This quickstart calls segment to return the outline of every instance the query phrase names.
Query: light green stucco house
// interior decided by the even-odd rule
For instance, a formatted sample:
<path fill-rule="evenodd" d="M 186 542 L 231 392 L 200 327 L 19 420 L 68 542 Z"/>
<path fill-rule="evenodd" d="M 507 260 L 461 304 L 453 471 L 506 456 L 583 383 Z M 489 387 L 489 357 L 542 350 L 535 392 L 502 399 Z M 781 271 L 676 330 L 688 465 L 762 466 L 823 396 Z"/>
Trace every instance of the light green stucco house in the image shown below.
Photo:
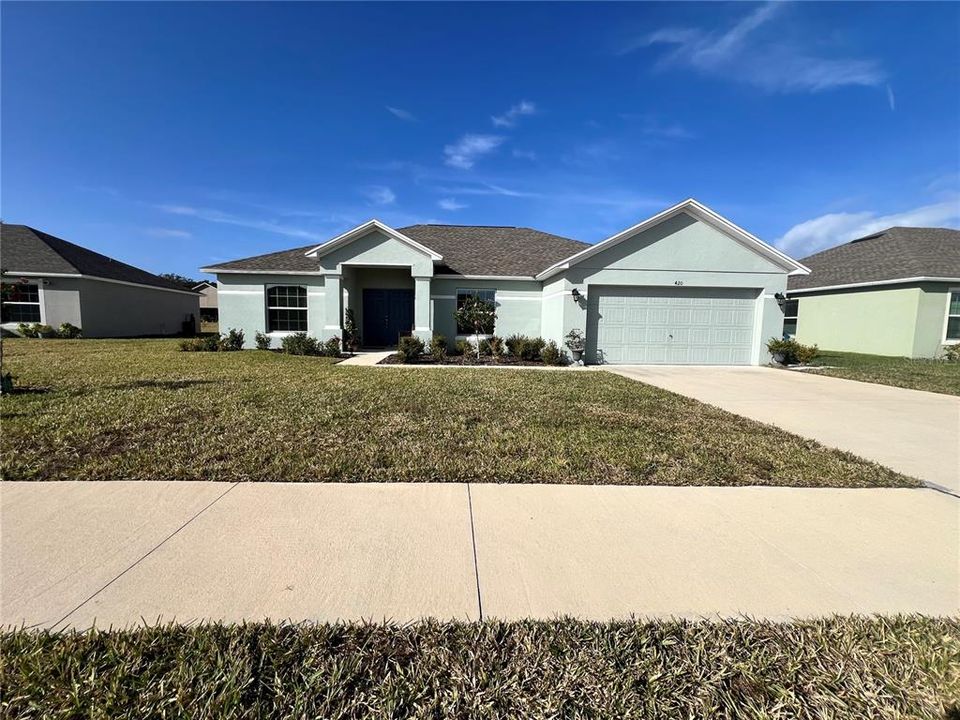
<path fill-rule="evenodd" d="M 217 275 L 221 329 L 242 328 L 250 345 L 256 332 L 267 332 L 276 342 L 290 332 L 304 331 L 321 339 L 341 335 L 346 310 L 352 309 L 365 346 L 393 346 L 404 333 L 429 340 L 436 332 L 452 342 L 463 336 L 454 319 L 456 307 L 474 295 L 495 302 L 497 317 L 493 333 L 503 338 L 518 333 L 561 342 L 572 328 L 586 331 L 587 361 L 594 363 L 756 364 L 768 362 L 765 340 L 781 333 L 784 315 L 777 298 L 786 291 L 788 275 L 808 272 L 805 267 L 694 200 L 686 200 L 593 246 L 528 228 L 426 225 L 394 229 L 374 219 L 321 245 L 298 248 L 220 264 L 203 270 Z"/>
<path fill-rule="evenodd" d="M 938 356 L 946 345 L 960 342 L 960 231 L 941 228 L 894 227 L 803 258 L 802 262 L 812 270 L 809 275 L 790 277 L 784 332 L 805 344 L 817 344 L 821 349 L 913 358 L 932 358 Z"/>

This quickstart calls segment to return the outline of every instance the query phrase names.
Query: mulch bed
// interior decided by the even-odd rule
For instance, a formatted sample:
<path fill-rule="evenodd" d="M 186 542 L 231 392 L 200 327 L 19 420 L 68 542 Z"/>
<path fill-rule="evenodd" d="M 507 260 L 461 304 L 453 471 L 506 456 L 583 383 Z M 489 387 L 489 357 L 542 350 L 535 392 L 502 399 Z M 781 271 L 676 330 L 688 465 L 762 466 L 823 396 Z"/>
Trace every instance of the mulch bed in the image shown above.
<path fill-rule="evenodd" d="M 378 364 L 392 365 L 396 364 L 419 365 L 450 365 L 473 366 L 527 366 L 552 367 L 541 361 L 531 361 L 509 356 L 503 356 L 496 358 L 489 356 L 482 356 L 478 358 L 474 356 L 448 356 L 443 362 L 439 363 L 428 355 L 423 356 L 413 362 L 404 363 L 395 352 L 382 360 Z"/>

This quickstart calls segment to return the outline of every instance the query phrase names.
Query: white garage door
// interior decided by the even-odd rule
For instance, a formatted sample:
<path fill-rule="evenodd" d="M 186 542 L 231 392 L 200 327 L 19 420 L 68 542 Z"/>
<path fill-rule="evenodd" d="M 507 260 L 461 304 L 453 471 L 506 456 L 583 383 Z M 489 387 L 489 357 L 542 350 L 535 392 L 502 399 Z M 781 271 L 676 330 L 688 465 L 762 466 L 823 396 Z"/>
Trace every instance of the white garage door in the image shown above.
<path fill-rule="evenodd" d="M 674 364 L 752 364 L 757 289 L 624 287 L 592 287 L 588 288 L 588 361 L 603 363 Z"/>

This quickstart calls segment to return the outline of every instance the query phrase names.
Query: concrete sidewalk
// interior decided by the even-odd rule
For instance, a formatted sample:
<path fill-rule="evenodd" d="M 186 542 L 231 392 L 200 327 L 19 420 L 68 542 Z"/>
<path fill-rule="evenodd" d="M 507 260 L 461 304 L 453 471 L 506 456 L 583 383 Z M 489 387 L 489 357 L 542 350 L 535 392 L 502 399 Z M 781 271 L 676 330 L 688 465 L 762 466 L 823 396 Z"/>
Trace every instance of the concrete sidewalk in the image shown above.
<path fill-rule="evenodd" d="M 869 490 L 433 484 L 141 483 L 0 483 L 0 623 L 78 627 L 139 624 L 141 620 L 256 619 L 298 620 L 547 617 L 564 614 L 597 619 L 630 616 L 746 614 L 775 618 L 854 612 L 916 612 L 954 615 L 960 608 L 960 500 L 932 490 L 884 489 Z"/>
<path fill-rule="evenodd" d="M 960 397 L 776 369 L 752 367 L 642 366 L 606 366 L 607 370 L 690 397 L 752 419 L 775 425 L 794 433 L 855 454 L 960 495 Z"/>

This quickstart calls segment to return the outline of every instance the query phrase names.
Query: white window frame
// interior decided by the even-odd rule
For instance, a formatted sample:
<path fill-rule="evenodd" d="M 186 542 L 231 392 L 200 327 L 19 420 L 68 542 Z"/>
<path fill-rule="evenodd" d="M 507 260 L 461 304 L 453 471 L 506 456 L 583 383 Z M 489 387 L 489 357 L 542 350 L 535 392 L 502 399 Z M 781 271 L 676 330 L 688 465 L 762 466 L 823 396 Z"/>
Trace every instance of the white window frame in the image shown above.
<path fill-rule="evenodd" d="M 942 344 L 949 345 L 960 343 L 960 338 L 949 339 L 947 336 L 950 317 L 960 317 L 960 315 L 951 315 L 950 312 L 951 299 L 953 294 L 960 294 L 960 287 L 951 287 L 947 289 L 946 298 L 946 304 L 942 336 Z"/>
<path fill-rule="evenodd" d="M 308 286 L 297 283 L 272 283 L 264 286 L 265 328 L 267 335 L 273 337 L 284 337 L 295 334 L 299 332 L 309 332 L 309 300 L 310 294 Z M 270 316 L 269 314 L 271 310 L 303 310 L 306 314 L 306 330 L 270 330 Z M 303 307 L 279 306 L 271 306 L 269 298 L 269 290 L 276 287 L 296 287 L 304 289 L 307 304 Z"/>
<path fill-rule="evenodd" d="M 497 288 L 470 287 L 457 287 L 453 296 L 455 312 L 459 308 L 458 301 L 460 294 L 474 294 L 480 291 L 488 291 L 493 293 L 493 301 L 494 307 L 497 306 Z M 496 335 L 496 320 L 494 320 L 494 325 L 493 332 L 486 334 L 482 333 L 478 336 L 472 333 L 461 334 L 457 326 L 455 338 L 458 340 L 479 337 L 481 340 L 490 338 Z M 454 320 L 456 326 L 456 318 Z"/>
<path fill-rule="evenodd" d="M 38 304 L 40 316 L 39 324 L 46 324 L 46 319 L 43 284 L 43 280 L 38 280 L 25 283 L 13 282 L 7 282 L 4 284 L 23 285 L 29 285 L 36 286 L 38 290 L 38 303 L 9 301 L 2 301 L 2 305 L 31 305 Z M 23 321 L 9 321 L 1 323 L 5 326 L 15 327 Z"/>
<path fill-rule="evenodd" d="M 785 326 L 788 320 L 793 320 L 795 324 L 795 330 L 792 337 L 795 337 L 799 327 L 798 316 L 799 318 L 799 298 L 787 298 L 784 303 L 784 309 L 783 326 Z M 796 302 L 796 314 L 792 315 L 786 315 L 786 309 L 787 305 L 792 302 Z M 782 329 L 781 336 L 785 336 L 786 332 Z"/>

